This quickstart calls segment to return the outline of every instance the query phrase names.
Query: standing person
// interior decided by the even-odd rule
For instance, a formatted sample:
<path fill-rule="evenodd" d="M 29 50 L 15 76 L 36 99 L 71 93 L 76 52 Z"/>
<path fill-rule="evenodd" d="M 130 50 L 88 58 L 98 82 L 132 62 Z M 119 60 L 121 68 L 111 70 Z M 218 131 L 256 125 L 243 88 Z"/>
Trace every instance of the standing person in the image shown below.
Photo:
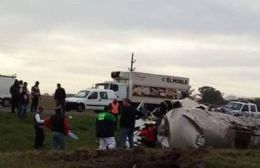
<path fill-rule="evenodd" d="M 10 88 L 11 100 L 11 109 L 12 113 L 15 113 L 16 109 L 18 113 L 18 108 L 20 96 L 20 92 L 19 81 L 16 79 L 14 83 Z"/>
<path fill-rule="evenodd" d="M 44 129 L 44 120 L 40 119 L 42 118 L 43 108 L 41 106 L 38 108 L 38 112 L 36 112 L 34 116 L 35 126 L 34 124 L 35 132 L 35 143 L 34 145 L 35 149 L 39 149 L 43 147 L 44 137 L 45 137 L 43 127 Z"/>
<path fill-rule="evenodd" d="M 28 89 L 26 88 L 26 84 L 22 89 L 22 92 L 20 96 L 19 107 L 19 111 L 18 115 L 21 119 L 25 119 L 26 117 L 27 110 L 29 103 L 29 98 Z"/>
<path fill-rule="evenodd" d="M 55 110 L 55 115 L 51 116 L 50 119 L 50 128 L 52 132 L 52 149 L 54 150 L 60 148 L 60 149 L 65 151 L 66 149 L 66 139 L 65 139 L 69 132 L 69 128 L 68 119 L 64 116 L 61 108 L 59 107 L 58 106 Z"/>
<path fill-rule="evenodd" d="M 31 112 L 36 112 L 36 110 L 38 106 L 39 101 L 41 94 L 40 95 L 39 82 L 37 81 L 36 80 L 35 84 L 31 89 L 32 104 L 31 105 Z"/>
<path fill-rule="evenodd" d="M 129 143 L 129 147 L 131 148 L 135 147 L 133 145 L 133 136 L 135 125 L 135 120 L 139 118 L 143 115 L 141 112 L 137 111 L 135 107 L 131 105 L 131 103 L 129 99 L 124 99 L 123 104 L 122 111 L 120 112 L 121 116 L 120 119 L 121 137 L 121 146 L 126 147 L 126 142 L 128 138 Z"/>
<path fill-rule="evenodd" d="M 57 84 L 57 89 L 56 89 L 54 97 L 56 101 L 56 104 L 57 106 L 61 106 L 61 108 L 64 115 L 65 111 L 65 102 L 66 94 L 65 89 L 61 87 L 60 83 Z"/>
<path fill-rule="evenodd" d="M 108 107 L 105 107 L 104 111 L 99 113 L 96 118 L 96 137 L 100 138 L 99 139 L 99 150 L 114 149 L 116 148 L 116 143 L 114 135 L 114 123 L 116 122 L 116 118 L 110 113 L 108 111 Z"/>
<path fill-rule="evenodd" d="M 109 104 L 109 108 L 111 112 L 114 116 L 116 118 L 116 122 L 114 124 L 114 128 L 117 129 L 118 118 L 119 110 L 119 101 L 118 103 L 117 99 L 114 99 L 112 103 Z"/>
<path fill-rule="evenodd" d="M 19 92 L 22 93 L 23 89 L 23 85 L 24 83 L 21 79 L 19 82 Z"/>

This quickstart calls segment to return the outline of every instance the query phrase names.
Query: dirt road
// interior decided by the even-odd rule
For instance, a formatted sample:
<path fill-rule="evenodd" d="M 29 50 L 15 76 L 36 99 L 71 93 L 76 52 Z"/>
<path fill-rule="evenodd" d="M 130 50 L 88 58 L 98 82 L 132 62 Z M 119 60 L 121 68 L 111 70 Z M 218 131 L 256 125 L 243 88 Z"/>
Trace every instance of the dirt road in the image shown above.
<path fill-rule="evenodd" d="M 153 149 L 155 150 L 147 149 L 136 149 L 131 151 L 127 150 L 120 149 L 118 150 L 108 151 L 86 150 L 79 150 L 71 153 L 63 154 L 65 153 L 41 152 L 30 152 L 18 154 L 15 154 L 15 161 L 13 162 L 9 161 L 5 166 L 18 166 L 16 163 L 22 162 L 24 163 L 19 165 L 19 167 L 22 168 L 28 166 L 32 168 L 37 167 L 41 164 L 41 167 L 53 167 L 57 168 L 62 167 L 70 168 L 74 167 L 81 168 L 99 168 L 103 167 L 108 168 L 204 168 L 205 164 L 202 159 L 208 152 L 205 150 L 165 150 Z M 27 161 L 31 164 L 26 165 Z"/>

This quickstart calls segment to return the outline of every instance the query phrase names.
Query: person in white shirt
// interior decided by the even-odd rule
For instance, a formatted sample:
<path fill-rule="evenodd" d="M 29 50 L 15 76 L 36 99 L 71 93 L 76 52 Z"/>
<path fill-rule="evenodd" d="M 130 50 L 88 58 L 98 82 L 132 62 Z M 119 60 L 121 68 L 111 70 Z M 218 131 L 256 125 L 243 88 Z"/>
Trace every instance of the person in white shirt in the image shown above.
<path fill-rule="evenodd" d="M 44 120 L 40 119 L 43 117 L 41 115 L 43 112 L 44 111 L 42 107 L 40 106 L 34 116 L 35 124 L 34 123 L 35 133 L 35 143 L 34 145 L 35 149 L 41 149 L 43 147 L 44 137 L 45 137 L 43 127 L 44 129 Z"/>

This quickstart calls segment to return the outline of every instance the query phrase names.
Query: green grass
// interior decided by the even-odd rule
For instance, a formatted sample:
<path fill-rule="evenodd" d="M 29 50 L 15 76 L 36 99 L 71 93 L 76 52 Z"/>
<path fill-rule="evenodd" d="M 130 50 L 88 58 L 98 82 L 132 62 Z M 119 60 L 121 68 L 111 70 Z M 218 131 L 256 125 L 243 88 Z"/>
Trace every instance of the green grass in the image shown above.
<path fill-rule="evenodd" d="M 243 150 L 225 149 L 211 149 L 210 152 L 204 159 L 205 160 L 208 167 L 213 168 L 259 168 L 260 166 L 260 151 L 259 149 L 249 150 Z"/>
<path fill-rule="evenodd" d="M 19 119 L 16 114 L 1 112 L 0 115 L 0 152 L 5 152 L 22 151 L 33 150 L 34 138 L 35 135 L 34 130 L 33 118 L 32 114 L 28 113 L 27 119 L 23 120 Z M 83 148 L 97 148 L 97 140 L 95 136 L 95 115 L 75 115 L 70 121 L 70 125 L 74 132 L 79 136 L 80 140 L 73 140 L 67 137 L 67 149 L 71 151 L 72 150 Z M 50 141 L 51 133 L 49 129 L 45 127 L 45 145 L 44 149 L 50 149 Z"/>

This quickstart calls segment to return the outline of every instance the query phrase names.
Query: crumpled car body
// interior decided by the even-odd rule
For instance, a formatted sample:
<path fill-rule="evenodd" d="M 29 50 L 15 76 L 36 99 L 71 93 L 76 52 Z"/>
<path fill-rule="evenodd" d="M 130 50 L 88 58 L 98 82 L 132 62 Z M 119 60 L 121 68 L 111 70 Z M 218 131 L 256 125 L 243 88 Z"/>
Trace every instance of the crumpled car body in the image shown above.
<path fill-rule="evenodd" d="M 240 118 L 230 115 L 222 113 L 212 112 L 200 109 L 192 108 L 178 108 L 171 110 L 163 117 L 158 129 L 158 133 L 157 137 L 159 145 L 165 148 L 197 148 L 205 146 L 209 146 L 223 148 L 241 148 L 260 147 L 260 135 L 259 120 L 247 118 Z"/>

